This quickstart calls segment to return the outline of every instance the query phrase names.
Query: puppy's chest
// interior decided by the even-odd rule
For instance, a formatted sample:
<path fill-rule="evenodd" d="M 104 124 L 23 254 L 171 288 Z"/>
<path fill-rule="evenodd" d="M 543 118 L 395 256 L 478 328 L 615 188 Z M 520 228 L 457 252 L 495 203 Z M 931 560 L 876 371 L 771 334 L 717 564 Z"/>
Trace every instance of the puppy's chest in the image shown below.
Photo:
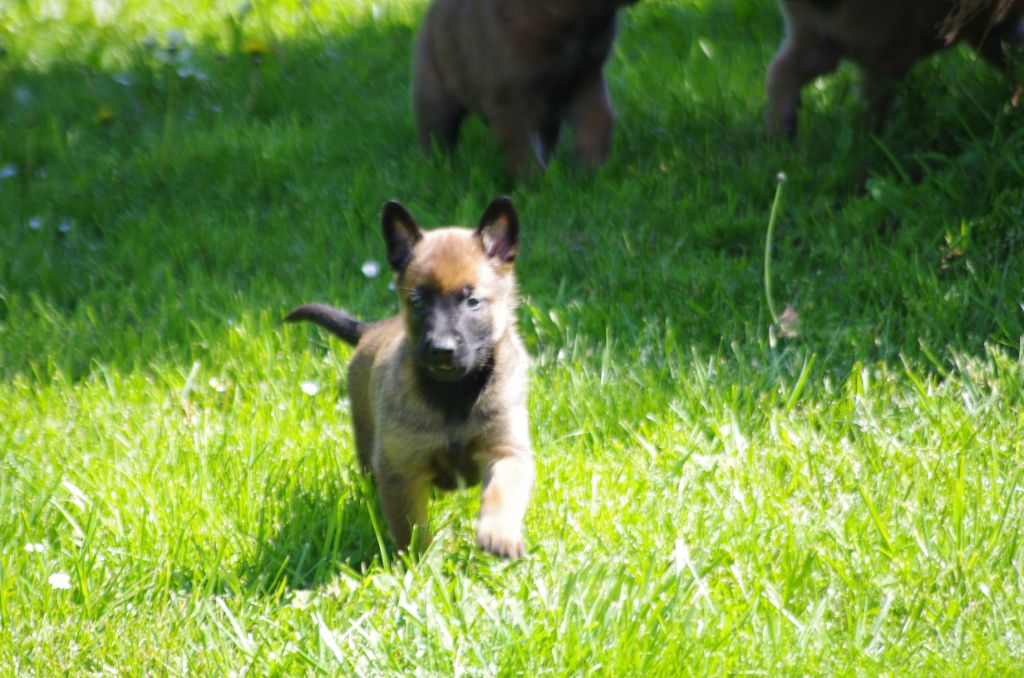
<path fill-rule="evenodd" d="M 481 480 L 481 471 L 477 462 L 471 453 L 470 445 L 456 437 L 452 437 L 445 448 L 433 452 L 428 462 L 434 485 L 443 490 L 453 490 L 478 484 Z"/>
<path fill-rule="evenodd" d="M 480 453 L 486 446 L 484 441 L 488 439 L 489 417 L 479 411 L 473 411 L 468 418 L 458 423 L 446 423 L 439 413 L 431 413 L 429 424 L 423 419 L 403 421 L 392 421 L 384 437 L 383 448 L 394 465 L 411 473 L 429 475 L 433 485 L 443 490 L 452 490 L 479 484 L 482 474 Z"/>

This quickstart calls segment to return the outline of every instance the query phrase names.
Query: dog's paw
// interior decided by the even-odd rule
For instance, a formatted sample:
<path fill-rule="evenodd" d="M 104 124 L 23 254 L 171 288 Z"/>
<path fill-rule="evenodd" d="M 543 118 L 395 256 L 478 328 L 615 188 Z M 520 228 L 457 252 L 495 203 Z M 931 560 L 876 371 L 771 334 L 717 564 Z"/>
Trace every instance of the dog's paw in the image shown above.
<path fill-rule="evenodd" d="M 495 555 L 515 560 L 525 554 L 525 545 L 523 540 L 520 526 L 503 521 L 498 516 L 487 516 L 480 518 L 477 527 L 477 543 L 484 550 Z"/>
<path fill-rule="evenodd" d="M 765 127 L 769 137 L 776 139 L 791 139 L 795 138 L 797 131 L 797 117 L 795 108 L 789 109 L 784 107 L 780 110 L 770 106 L 764 113 L 764 117 Z"/>

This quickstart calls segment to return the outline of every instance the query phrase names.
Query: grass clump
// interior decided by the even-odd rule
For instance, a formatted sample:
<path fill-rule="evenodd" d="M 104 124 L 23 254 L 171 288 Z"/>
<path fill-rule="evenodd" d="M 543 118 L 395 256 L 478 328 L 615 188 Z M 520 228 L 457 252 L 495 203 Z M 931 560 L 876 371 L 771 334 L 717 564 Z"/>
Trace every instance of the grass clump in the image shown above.
<path fill-rule="evenodd" d="M 618 115 L 613 157 L 592 176 L 577 168 L 563 147 L 545 177 L 525 187 L 508 183 L 496 145 L 480 121 L 471 121 L 453 158 L 426 158 L 416 149 L 408 99 L 410 50 L 424 2 L 267 4 L 43 3 L 27 0 L 0 14 L 0 449 L 0 664 L 17 673 L 529 674 L 664 675 L 682 673 L 1014 674 L 1024 662 L 1022 555 L 1022 193 L 1020 111 L 1004 105 L 1006 83 L 958 51 L 917 68 L 885 133 L 873 139 L 850 132 L 856 114 L 850 70 L 808 89 L 797 144 L 769 144 L 760 125 L 762 75 L 780 36 L 781 22 L 771 2 L 648 0 L 626 11 L 608 75 Z M 307 328 L 281 325 L 284 310 L 320 298 L 372 319 L 394 312 L 385 277 L 366 278 L 362 263 L 383 260 L 377 206 L 401 198 L 424 224 L 470 223 L 493 195 L 511 191 L 523 223 L 521 323 L 534 360 L 530 406 L 540 479 L 527 518 L 528 558 L 512 564 L 486 557 L 473 546 L 474 493 L 447 495 L 432 505 L 437 542 L 414 562 L 392 553 L 368 484 L 357 472 L 342 377 L 351 350 Z M 771 236 L 765 238 L 779 171 L 788 177 Z M 786 306 L 800 322 L 780 332 Z"/>

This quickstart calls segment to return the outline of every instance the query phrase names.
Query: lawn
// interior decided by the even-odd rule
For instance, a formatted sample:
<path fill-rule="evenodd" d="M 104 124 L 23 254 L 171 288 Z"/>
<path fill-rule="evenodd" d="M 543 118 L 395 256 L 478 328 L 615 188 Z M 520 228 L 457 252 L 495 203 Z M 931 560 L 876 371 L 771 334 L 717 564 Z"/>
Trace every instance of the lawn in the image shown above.
<path fill-rule="evenodd" d="M 0 671 L 11 674 L 333 675 L 1022 674 L 1024 662 L 1024 113 L 1008 104 L 1011 86 L 965 51 L 954 50 L 915 69 L 886 130 L 877 137 L 857 131 L 856 73 L 849 67 L 807 89 L 797 143 L 773 143 L 761 131 L 763 73 L 781 37 L 781 18 L 770 0 L 645 0 L 625 12 L 608 74 L 618 118 L 612 160 L 593 174 L 576 166 L 566 139 L 545 177 L 513 185 L 486 126 L 474 119 L 454 157 L 425 157 L 416 146 L 408 95 L 411 45 L 426 4 L 422 0 L 272 2 L 14 0 L 0 5 Z M 382 202 L 400 198 L 423 225 L 473 224 L 492 196 L 509 192 L 521 213 L 521 329 L 534 360 L 529 403 L 539 476 L 526 523 L 527 557 L 514 563 L 491 558 L 473 544 L 478 491 L 437 496 L 430 511 L 435 543 L 413 560 L 395 552 L 355 458 L 343 374 L 352 349 L 311 327 L 281 324 L 289 307 L 325 300 L 372 319 L 395 312 L 387 275 L 366 276 L 363 263 L 386 261 L 378 221 Z"/>

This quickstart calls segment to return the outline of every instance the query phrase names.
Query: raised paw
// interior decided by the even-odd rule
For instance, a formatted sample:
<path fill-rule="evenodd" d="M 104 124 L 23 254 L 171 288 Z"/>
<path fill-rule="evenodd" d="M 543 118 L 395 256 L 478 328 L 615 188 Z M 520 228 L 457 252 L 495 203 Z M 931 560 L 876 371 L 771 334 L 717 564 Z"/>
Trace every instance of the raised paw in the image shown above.
<path fill-rule="evenodd" d="M 525 552 L 525 546 L 522 536 L 520 526 L 503 521 L 497 516 L 480 517 L 477 527 L 477 542 L 480 547 L 491 554 L 514 560 L 522 556 Z"/>

